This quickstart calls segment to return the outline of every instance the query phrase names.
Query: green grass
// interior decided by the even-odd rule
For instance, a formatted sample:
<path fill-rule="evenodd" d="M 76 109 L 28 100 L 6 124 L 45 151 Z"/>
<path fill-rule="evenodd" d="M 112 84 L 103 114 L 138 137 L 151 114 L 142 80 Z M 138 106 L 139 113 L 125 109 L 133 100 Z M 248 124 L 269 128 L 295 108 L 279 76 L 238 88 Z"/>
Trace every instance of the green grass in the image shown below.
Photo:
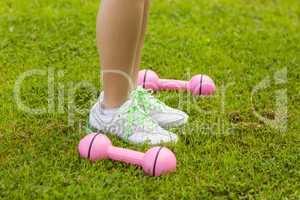
<path fill-rule="evenodd" d="M 190 121 L 185 127 L 173 130 L 181 136 L 177 145 L 166 145 L 176 153 L 178 163 L 177 173 L 159 178 L 145 176 L 139 168 L 107 160 L 98 162 L 93 165 L 79 158 L 76 148 L 79 141 L 85 134 L 84 128 L 90 103 L 96 98 L 90 91 L 83 88 L 78 89 L 74 98 L 77 106 L 86 110 L 73 115 L 72 107 L 68 106 L 72 100 L 70 87 L 85 79 L 96 88 L 100 87 L 98 59 L 95 43 L 95 19 L 99 2 L 95 0 L 54 0 L 50 1 L 10 0 L 1 0 L 0 5 L 0 166 L 0 199 L 102 199 L 106 198 L 119 199 L 300 199 L 299 124 L 300 108 L 300 4 L 298 0 L 173 0 L 153 1 L 142 66 L 154 69 L 163 77 L 178 78 L 188 78 L 190 74 L 205 73 L 213 77 L 218 87 L 218 93 L 212 98 L 192 98 L 191 96 L 167 92 L 156 94 L 169 105 L 183 109 L 190 114 Z M 57 98 L 54 103 L 55 109 L 47 114 L 30 114 L 18 109 L 13 94 L 15 82 L 22 73 L 32 69 L 55 70 L 55 96 L 59 95 L 58 88 L 64 86 L 63 108 L 58 109 Z M 22 86 L 21 95 L 24 102 L 34 108 L 47 107 L 48 84 L 46 76 L 36 76 L 25 80 Z M 288 129 L 285 133 L 262 122 L 253 115 L 253 108 L 267 118 L 273 119 L 276 108 L 276 91 L 287 91 L 288 105 Z M 269 76 L 271 81 L 270 86 L 255 94 L 251 104 L 251 92 L 258 83 Z M 273 80 L 274 74 L 286 68 L 288 81 L 279 85 Z M 129 145 L 111 137 L 116 145 L 143 151 L 150 147 Z M 225 95 L 220 91 L 227 85 Z M 63 71 L 64 75 L 58 76 L 57 71 Z"/>

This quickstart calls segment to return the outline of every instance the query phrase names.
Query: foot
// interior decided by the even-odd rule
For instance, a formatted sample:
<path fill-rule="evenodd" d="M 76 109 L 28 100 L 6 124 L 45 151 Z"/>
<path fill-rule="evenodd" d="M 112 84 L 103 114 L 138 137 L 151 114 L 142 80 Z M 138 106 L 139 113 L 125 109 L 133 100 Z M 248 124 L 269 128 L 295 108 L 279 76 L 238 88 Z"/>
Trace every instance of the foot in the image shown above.
<path fill-rule="evenodd" d="M 126 102 L 119 108 L 115 111 L 113 115 L 108 115 L 104 113 L 104 110 L 99 100 L 93 107 L 90 112 L 89 118 L 89 122 L 91 126 L 99 131 L 116 135 L 122 139 L 131 143 L 139 144 L 148 143 L 152 145 L 163 143 L 172 142 L 176 142 L 178 139 L 176 135 L 160 127 L 158 123 L 153 120 L 137 103 L 135 100 L 130 99 Z"/>
<path fill-rule="evenodd" d="M 144 112 L 148 113 L 151 118 L 158 123 L 161 127 L 166 128 L 178 127 L 188 122 L 188 115 L 184 112 L 177 109 L 172 108 L 166 105 L 151 94 L 151 90 L 147 90 L 139 86 L 138 85 L 137 89 L 132 92 L 131 97 L 135 98 L 140 106 L 144 111 Z M 102 92 L 99 97 L 99 101 L 103 101 L 104 93 Z"/>

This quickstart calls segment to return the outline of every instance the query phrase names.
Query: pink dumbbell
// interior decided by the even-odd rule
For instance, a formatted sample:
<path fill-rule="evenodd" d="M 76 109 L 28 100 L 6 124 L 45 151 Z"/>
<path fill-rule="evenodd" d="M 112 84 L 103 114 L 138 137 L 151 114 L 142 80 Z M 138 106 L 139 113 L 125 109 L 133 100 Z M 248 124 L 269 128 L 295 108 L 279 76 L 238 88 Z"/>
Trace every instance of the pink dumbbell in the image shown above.
<path fill-rule="evenodd" d="M 154 147 L 149 150 L 145 153 L 143 153 L 127 149 L 122 148 L 114 147 L 108 137 L 102 134 L 98 133 L 93 133 L 84 137 L 80 142 L 78 146 L 78 149 L 80 156 L 88 159 L 94 161 L 104 159 L 110 159 L 124 162 L 130 164 L 141 166 L 146 174 L 153 176 L 160 176 L 160 175 L 172 172 L 176 170 L 176 158 L 174 154 L 169 149 L 162 147 Z"/>
<path fill-rule="evenodd" d="M 189 81 L 174 80 L 168 79 L 160 79 L 159 77 L 154 71 L 150 70 L 142 70 L 139 72 L 138 79 L 138 84 L 144 88 L 148 89 L 157 90 L 171 90 L 188 91 L 192 92 L 193 95 L 211 95 L 214 93 L 216 88 L 214 83 L 212 79 L 206 75 L 199 75 L 193 76 L 191 80 Z"/>

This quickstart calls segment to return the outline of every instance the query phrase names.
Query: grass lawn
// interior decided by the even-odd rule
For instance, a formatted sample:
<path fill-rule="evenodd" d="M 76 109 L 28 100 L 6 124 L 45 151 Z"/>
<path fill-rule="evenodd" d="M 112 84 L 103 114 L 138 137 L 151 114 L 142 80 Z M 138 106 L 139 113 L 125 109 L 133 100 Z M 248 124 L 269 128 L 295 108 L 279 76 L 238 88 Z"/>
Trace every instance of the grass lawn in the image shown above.
<path fill-rule="evenodd" d="M 178 165 L 177 171 L 173 175 L 156 178 L 145 176 L 139 168 L 106 160 L 92 164 L 85 160 L 79 158 L 76 147 L 79 141 L 86 133 L 85 129 L 89 107 L 99 93 L 95 88 L 100 88 L 98 58 L 95 43 L 95 21 L 99 0 L 0 0 L 0 163 L 0 199 L 204 199 L 300 199 L 300 148 L 299 127 L 300 105 L 300 0 L 153 0 L 149 25 L 145 46 L 142 66 L 156 70 L 162 77 L 189 79 L 193 74 L 202 73 L 209 74 L 215 81 L 219 91 L 212 97 L 200 97 L 194 98 L 189 95 L 172 92 L 163 92 L 155 94 L 169 105 L 183 109 L 190 114 L 190 122 L 184 127 L 172 130 L 180 136 L 180 141 L 175 145 L 165 145 L 176 153 Z M 25 72 L 38 73 L 25 79 L 21 85 L 19 97 L 26 106 L 37 109 L 48 108 L 47 112 L 42 110 L 32 113 L 19 108 L 14 95 L 16 90 L 15 84 Z M 114 137 L 110 137 L 116 145 L 142 151 L 147 150 L 149 146 L 138 146 L 127 144 Z M 260 85 L 266 86 L 256 91 Z M 260 120 L 254 113 L 262 116 Z"/>

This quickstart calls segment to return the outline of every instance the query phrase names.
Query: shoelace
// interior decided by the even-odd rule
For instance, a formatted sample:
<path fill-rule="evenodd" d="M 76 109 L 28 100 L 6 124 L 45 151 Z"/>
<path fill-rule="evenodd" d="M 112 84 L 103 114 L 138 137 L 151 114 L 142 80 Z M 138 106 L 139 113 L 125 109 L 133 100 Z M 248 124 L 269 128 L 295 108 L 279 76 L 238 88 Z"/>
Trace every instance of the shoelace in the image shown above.
<path fill-rule="evenodd" d="M 153 91 L 149 89 L 150 90 L 145 89 L 141 87 L 139 87 L 133 91 L 134 95 L 136 95 L 137 98 L 136 98 L 139 104 L 139 105 L 143 105 L 144 109 L 144 111 L 148 114 L 149 114 L 151 110 L 151 106 L 154 106 L 161 111 L 163 111 L 166 105 L 157 99 L 152 96 Z"/>
<path fill-rule="evenodd" d="M 125 135 L 125 139 L 128 140 L 128 138 L 133 132 L 133 126 L 135 122 L 138 124 L 149 125 L 149 127 L 147 128 L 153 129 L 156 125 L 152 119 L 149 116 L 148 110 L 150 110 L 150 103 L 147 99 L 143 98 L 145 97 L 145 93 L 138 89 L 137 89 L 133 91 L 132 92 L 130 96 L 132 101 L 128 109 L 128 123 L 126 124 Z M 140 102 L 144 102 L 144 109 L 141 108 L 140 103 Z"/>

